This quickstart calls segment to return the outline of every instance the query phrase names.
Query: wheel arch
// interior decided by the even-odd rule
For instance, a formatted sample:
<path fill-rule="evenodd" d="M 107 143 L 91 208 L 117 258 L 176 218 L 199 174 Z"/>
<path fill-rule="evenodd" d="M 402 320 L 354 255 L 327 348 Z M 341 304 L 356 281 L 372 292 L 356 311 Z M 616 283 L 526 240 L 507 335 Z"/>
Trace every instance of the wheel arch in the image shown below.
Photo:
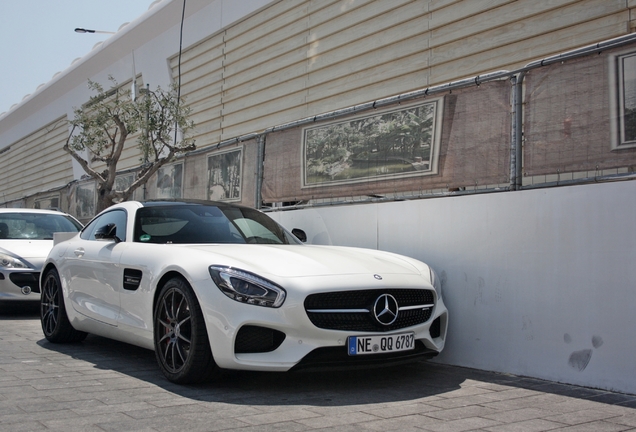
<path fill-rule="evenodd" d="M 45 264 L 41 271 L 40 280 L 41 295 L 40 304 L 40 321 L 45 338 L 50 342 L 55 343 L 64 343 L 81 342 L 86 338 L 87 333 L 83 331 L 75 329 L 69 318 L 65 304 L 66 300 L 62 279 L 59 271 L 53 262 L 50 262 Z M 53 270 L 55 272 L 52 277 L 55 281 L 50 285 L 48 284 L 49 276 Z M 46 289 L 44 283 L 45 277 L 47 282 Z"/>
<path fill-rule="evenodd" d="M 188 279 L 188 278 L 178 271 L 172 270 L 165 273 L 159 280 L 154 291 L 152 306 L 153 315 L 156 307 L 157 301 L 160 293 L 164 285 L 170 280 L 174 278 L 179 278 L 186 282 L 192 289 L 192 285 Z M 198 297 L 193 290 L 195 296 L 200 305 Z"/>
<path fill-rule="evenodd" d="M 53 269 L 57 270 L 57 268 L 54 263 L 50 262 L 43 267 L 41 274 L 45 274 L 46 273 L 50 270 Z"/>
<path fill-rule="evenodd" d="M 45 264 L 45 265 L 41 270 L 40 272 L 39 283 L 40 292 L 42 292 L 42 282 L 45 275 L 52 269 L 56 270 L 59 276 L 59 271 L 53 262 L 49 262 Z"/>
<path fill-rule="evenodd" d="M 201 306 L 201 302 L 190 280 L 182 273 L 177 270 L 170 270 L 161 276 L 157 283 L 153 297 L 153 339 L 157 361 L 162 371 L 168 380 L 181 384 L 187 384 L 208 381 L 215 378 L 220 372 L 215 362 L 210 343 L 207 327 L 207 323 Z M 169 280 L 178 279 L 187 286 L 190 295 L 194 297 L 193 301 L 197 303 L 196 307 L 190 303 L 190 312 L 191 322 L 199 323 L 191 327 L 192 335 L 199 335 L 195 338 L 191 339 L 192 343 L 191 347 L 195 352 L 194 357 L 187 359 L 188 367 L 184 362 L 184 375 L 179 371 L 168 371 L 163 358 L 162 350 L 157 349 L 157 339 L 156 316 L 159 298 L 165 290 Z M 184 297 L 188 297 L 188 294 L 184 293 Z"/>

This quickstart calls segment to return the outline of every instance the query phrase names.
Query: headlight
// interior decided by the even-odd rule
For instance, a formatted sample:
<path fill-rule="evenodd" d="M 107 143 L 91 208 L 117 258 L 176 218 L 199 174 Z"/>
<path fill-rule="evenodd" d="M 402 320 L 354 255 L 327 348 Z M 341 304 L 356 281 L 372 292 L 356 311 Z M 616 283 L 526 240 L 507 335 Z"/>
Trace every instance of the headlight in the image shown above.
<path fill-rule="evenodd" d="M 441 281 L 433 269 L 429 266 L 430 276 L 431 282 L 435 289 L 440 299 L 442 298 L 442 290 Z"/>
<path fill-rule="evenodd" d="M 26 264 L 19 259 L 11 255 L 3 253 L 0 253 L 0 268 L 30 268 Z"/>
<path fill-rule="evenodd" d="M 214 282 L 221 291 L 227 296 L 238 302 L 261 306 L 277 308 L 281 306 L 285 300 L 286 294 L 285 290 L 272 282 L 248 272 L 224 266 L 209 266 L 209 272 Z"/>

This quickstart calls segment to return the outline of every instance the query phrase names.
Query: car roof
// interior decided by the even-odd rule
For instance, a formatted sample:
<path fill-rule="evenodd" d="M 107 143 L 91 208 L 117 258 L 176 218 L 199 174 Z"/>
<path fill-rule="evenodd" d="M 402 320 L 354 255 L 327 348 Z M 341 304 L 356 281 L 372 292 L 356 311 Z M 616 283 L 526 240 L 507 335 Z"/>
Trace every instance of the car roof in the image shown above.
<path fill-rule="evenodd" d="M 20 213 L 43 214 L 47 214 L 66 215 L 66 213 L 56 210 L 41 209 L 21 208 L 0 208 L 0 213 Z"/>
<path fill-rule="evenodd" d="M 145 207 L 164 206 L 179 205 L 201 205 L 223 207 L 248 208 L 249 207 L 233 203 L 214 201 L 208 200 L 186 199 L 163 199 L 159 200 L 149 200 L 138 203 Z"/>

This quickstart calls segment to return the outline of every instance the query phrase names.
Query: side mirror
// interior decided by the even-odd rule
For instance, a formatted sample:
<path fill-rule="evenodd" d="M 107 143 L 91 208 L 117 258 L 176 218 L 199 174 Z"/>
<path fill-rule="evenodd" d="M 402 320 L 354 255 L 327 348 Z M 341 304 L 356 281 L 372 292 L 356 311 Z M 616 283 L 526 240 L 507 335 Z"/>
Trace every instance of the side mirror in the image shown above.
<path fill-rule="evenodd" d="M 305 243 L 307 240 L 307 236 L 305 232 L 301 229 L 296 228 L 292 229 L 292 234 L 296 237 L 302 242 Z"/>
<path fill-rule="evenodd" d="M 118 238 L 116 234 L 117 230 L 116 224 L 110 223 L 101 227 L 96 230 L 94 235 L 96 239 L 101 240 L 113 240 L 117 243 L 121 242 L 121 239 Z"/>

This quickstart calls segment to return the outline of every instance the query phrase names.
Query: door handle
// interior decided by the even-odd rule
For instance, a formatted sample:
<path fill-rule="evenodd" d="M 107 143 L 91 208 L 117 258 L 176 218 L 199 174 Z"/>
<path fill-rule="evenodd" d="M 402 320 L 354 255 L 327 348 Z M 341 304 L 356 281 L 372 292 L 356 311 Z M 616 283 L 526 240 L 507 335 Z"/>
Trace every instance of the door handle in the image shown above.
<path fill-rule="evenodd" d="M 84 248 L 79 248 L 73 251 L 76 256 L 81 258 L 85 253 L 85 252 Z"/>

